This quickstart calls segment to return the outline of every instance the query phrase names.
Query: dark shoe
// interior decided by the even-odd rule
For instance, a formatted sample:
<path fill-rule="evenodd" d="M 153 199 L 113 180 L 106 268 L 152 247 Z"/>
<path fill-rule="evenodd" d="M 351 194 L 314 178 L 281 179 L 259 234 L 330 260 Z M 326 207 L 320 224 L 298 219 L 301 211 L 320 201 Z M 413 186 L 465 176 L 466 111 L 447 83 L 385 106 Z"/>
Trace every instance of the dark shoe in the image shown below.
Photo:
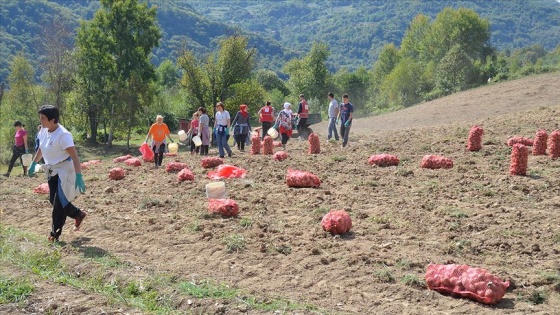
<path fill-rule="evenodd" d="M 57 242 L 59 242 L 59 236 L 56 236 L 52 231 L 48 237 L 48 241 L 52 243 Z"/>
<path fill-rule="evenodd" d="M 10 173 L 4 173 L 3 176 L 5 177 L 9 177 L 10 175 Z"/>
<path fill-rule="evenodd" d="M 75 225 L 73 230 L 75 231 L 79 231 L 80 228 L 83 221 L 87 214 L 85 212 L 81 211 L 79 216 L 75 220 Z"/>
<path fill-rule="evenodd" d="M 229 152 L 228 153 L 228 157 L 232 157 L 232 155 L 233 155 L 231 151 Z"/>
<path fill-rule="evenodd" d="M 224 158 L 224 156 L 219 156 L 220 158 Z"/>

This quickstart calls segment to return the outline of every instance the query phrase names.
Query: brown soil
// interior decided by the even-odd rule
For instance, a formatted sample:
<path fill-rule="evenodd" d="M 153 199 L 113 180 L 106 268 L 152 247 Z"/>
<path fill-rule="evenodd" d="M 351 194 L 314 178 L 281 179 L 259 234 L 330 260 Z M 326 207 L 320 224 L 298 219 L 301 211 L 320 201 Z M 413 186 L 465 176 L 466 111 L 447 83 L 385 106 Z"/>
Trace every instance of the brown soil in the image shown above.
<path fill-rule="evenodd" d="M 89 190 L 74 203 L 89 213 L 81 232 L 72 232 L 70 219 L 62 235 L 69 264 L 86 249 L 94 248 L 112 254 L 140 270 L 147 269 L 195 280 L 213 279 L 243 290 L 247 294 L 270 299 L 283 298 L 317 306 L 317 311 L 296 311 L 292 313 L 370 314 L 555 314 L 560 308 L 560 228 L 560 161 L 543 156 L 529 156 L 528 176 L 509 176 L 510 148 L 504 144 L 511 135 L 533 137 L 538 128 L 551 132 L 557 129 L 560 106 L 560 73 L 535 76 L 467 91 L 386 115 L 356 120 L 352 129 L 349 146 L 343 150 L 338 143 L 321 143 L 321 154 L 309 156 L 307 142 L 291 140 L 288 145 L 289 159 L 278 163 L 269 156 L 254 156 L 234 150 L 235 156 L 225 161 L 248 170 L 245 179 L 225 179 L 229 197 L 239 202 L 240 214 L 235 218 L 208 216 L 204 185 L 210 182 L 198 158 L 180 150 L 179 160 L 188 164 L 195 174 L 195 182 L 178 183 L 176 177 L 147 163 L 137 168 L 119 165 L 127 170 L 127 176 L 118 182 L 108 179 L 107 172 L 117 165 L 107 158 L 102 164 L 83 172 Z M 445 296 L 425 288 L 422 281 L 429 262 L 466 264 L 486 269 L 512 283 L 503 300 L 495 306 L 486 306 L 473 301 Z M 1 182 L 0 195 L 3 224 L 46 236 L 50 226 L 50 208 L 44 195 L 35 195 L 31 190 L 46 180 L 42 176 L 34 178 L 11 178 Z M 0 307 L 0 311 L 25 314 L 47 308 L 50 302 L 66 306 L 63 314 L 120 313 L 101 296 L 50 283 L 39 282 L 40 289 L 28 300 L 25 309 L 12 305 Z M 192 298 L 193 303 L 178 308 L 184 313 L 267 314 L 274 313 L 249 309 L 238 300 L 222 301 L 217 309 L 215 301 Z M 351 233 L 334 237 L 321 230 L 320 219 L 330 209 L 346 209 L 354 221 Z M 320 189 L 298 189 L 286 187 L 285 178 L 287 168 L 306 170 L 318 175 L 322 181 Z M 425 154 L 438 154 L 454 159 L 454 168 L 447 170 L 428 170 L 418 167 Z M 478 152 L 466 152 L 468 130 L 474 123 L 484 128 L 483 149 Z M 382 152 L 397 155 L 401 161 L 398 167 L 379 168 L 367 164 L 368 157 Z M 232 254 L 226 251 L 227 238 L 235 235 L 243 236 L 245 248 Z M 312 127 L 324 139 L 325 123 Z M 544 303 L 534 305 L 535 297 L 544 292 Z M 69 299 L 76 292 L 78 299 Z M 132 314 L 142 312 L 125 310 Z"/>

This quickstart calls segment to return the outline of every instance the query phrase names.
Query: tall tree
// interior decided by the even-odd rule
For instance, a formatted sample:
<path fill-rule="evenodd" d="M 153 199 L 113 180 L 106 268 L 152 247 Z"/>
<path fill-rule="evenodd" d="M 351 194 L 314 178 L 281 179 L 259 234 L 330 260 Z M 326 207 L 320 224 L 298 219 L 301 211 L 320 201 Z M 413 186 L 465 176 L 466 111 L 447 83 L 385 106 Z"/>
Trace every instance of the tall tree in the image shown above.
<path fill-rule="evenodd" d="M 149 59 L 151 50 L 159 44 L 161 33 L 156 23 L 156 9 L 136 0 L 101 0 L 102 7 L 96 12 L 92 20 L 82 25 L 82 30 L 88 28 L 99 36 L 100 41 L 90 41 L 88 35 L 83 35 L 84 41 L 77 41 L 81 50 L 89 49 L 97 51 L 103 62 L 107 62 L 104 74 L 105 78 L 105 91 L 110 91 L 110 100 L 107 119 L 110 131 L 107 145 L 111 146 L 114 132 L 121 128 L 126 128 L 129 135 L 132 127 L 137 123 L 137 114 L 141 112 L 142 105 L 146 105 L 143 100 L 151 99 L 146 95 L 141 95 L 140 91 L 150 91 L 149 85 L 156 80 L 155 70 Z M 129 145 L 130 136 L 128 136 L 127 145 Z"/>

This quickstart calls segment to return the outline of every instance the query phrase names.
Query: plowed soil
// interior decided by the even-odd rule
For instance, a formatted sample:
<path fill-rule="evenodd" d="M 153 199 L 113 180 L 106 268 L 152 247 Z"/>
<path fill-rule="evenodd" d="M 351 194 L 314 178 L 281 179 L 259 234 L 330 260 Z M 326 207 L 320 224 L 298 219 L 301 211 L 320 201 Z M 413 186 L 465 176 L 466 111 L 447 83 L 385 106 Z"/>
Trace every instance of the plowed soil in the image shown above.
<path fill-rule="evenodd" d="M 240 210 L 238 217 L 226 218 L 208 214 L 205 184 L 212 182 L 197 156 L 192 156 L 181 146 L 178 157 L 165 157 L 164 164 L 175 160 L 187 163 L 195 175 L 194 182 L 177 182 L 177 174 L 153 168 L 151 162 L 135 168 L 111 161 L 114 156 L 100 157 L 104 162 L 83 171 L 88 191 L 74 203 L 89 214 L 80 232 L 71 232 L 72 220 L 68 221 L 62 236 L 63 258 L 70 267 L 92 273 L 74 260 L 90 252 L 108 253 L 127 263 L 130 278 L 139 277 L 148 270 L 197 281 L 208 279 L 231 286 L 263 299 L 286 299 L 313 306 L 313 310 L 253 310 L 238 299 L 216 301 L 208 298 L 190 298 L 189 302 L 177 301 L 177 312 L 188 314 L 521 314 L 557 314 L 560 307 L 560 161 L 544 156 L 529 156 L 527 176 L 509 176 L 511 148 L 505 142 L 512 136 L 534 137 L 537 130 L 553 131 L 559 129 L 560 95 L 560 73 L 530 77 L 471 90 L 389 114 L 356 120 L 352 127 L 349 145 L 343 149 L 338 142 L 327 143 L 325 123 L 313 126 L 321 139 L 321 154 L 309 155 L 307 142 L 293 139 L 288 143 L 289 158 L 281 163 L 270 157 L 234 150 L 234 156 L 224 161 L 247 170 L 246 178 L 225 179 L 228 197 L 238 202 Z M 424 275 L 429 263 L 457 263 L 483 268 L 511 283 L 502 301 L 494 306 L 487 306 L 470 300 L 443 295 L 425 288 Z M 38 290 L 22 305 L 9 304 L 0 307 L 0 311 L 13 314 L 43 313 L 48 309 L 57 314 L 144 314 L 130 305 L 124 308 L 110 304 L 104 296 L 45 281 L 37 281 Z M 51 209 L 45 195 L 34 194 L 32 190 L 46 180 L 40 175 L 33 178 L 12 177 L 0 182 L 2 224 L 46 236 L 51 225 Z M 351 232 L 340 236 L 332 236 L 321 229 L 321 217 L 331 209 L 345 209 L 354 222 Z M 320 188 L 289 188 L 286 184 L 287 169 L 305 170 L 318 175 L 321 180 Z M 420 160 L 427 154 L 443 155 L 454 160 L 454 168 L 434 170 L 420 168 Z M 482 151 L 466 151 L 468 131 L 474 124 L 484 128 Z M 397 155 L 401 162 L 397 167 L 378 167 L 367 164 L 369 156 L 383 153 Z M 126 169 L 126 177 L 118 181 L 108 179 L 108 170 L 117 166 Z M 209 154 L 218 156 L 214 147 Z"/>

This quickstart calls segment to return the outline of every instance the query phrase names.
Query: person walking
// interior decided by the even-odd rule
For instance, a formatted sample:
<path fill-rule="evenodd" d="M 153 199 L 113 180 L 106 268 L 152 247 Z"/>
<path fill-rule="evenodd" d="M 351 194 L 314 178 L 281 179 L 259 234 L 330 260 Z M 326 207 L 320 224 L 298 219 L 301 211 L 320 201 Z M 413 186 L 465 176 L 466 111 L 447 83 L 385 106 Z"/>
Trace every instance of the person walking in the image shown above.
<path fill-rule="evenodd" d="M 304 94 L 299 94 L 300 102 L 298 107 L 297 118 L 298 116 L 297 129 L 299 137 L 300 140 L 304 140 L 306 139 L 308 135 L 304 134 L 304 133 L 306 129 L 309 112 L 309 106 L 304 96 Z"/>
<path fill-rule="evenodd" d="M 218 102 L 216 106 L 217 111 L 215 115 L 215 135 L 217 139 L 217 143 L 220 157 L 224 159 L 225 152 L 227 152 L 229 158 L 232 156 L 232 152 L 229 146 L 228 142 L 229 130 L 231 126 L 231 118 L 229 112 L 225 110 L 222 102 Z"/>
<path fill-rule="evenodd" d="M 262 128 L 261 141 L 263 141 L 265 136 L 266 136 L 268 131 L 272 126 L 272 122 L 274 121 L 275 115 L 275 111 L 273 107 L 272 108 L 271 103 L 270 101 L 266 101 L 265 106 L 264 106 L 258 111 L 259 119 L 260 123 L 261 121 Z"/>
<path fill-rule="evenodd" d="M 247 110 L 247 104 L 240 104 L 240 110 L 236 114 L 232 122 L 234 138 L 237 146 L 238 150 L 243 151 L 245 147 L 246 141 L 251 129 L 250 122 L 250 116 Z"/>
<path fill-rule="evenodd" d="M 339 105 L 337 101 L 334 97 L 334 93 L 330 92 L 328 94 L 328 98 L 330 102 L 329 104 L 328 113 L 329 120 L 327 141 L 329 141 L 332 137 L 334 133 L 335 141 L 339 141 L 339 137 L 336 126 L 339 112 Z"/>
<path fill-rule="evenodd" d="M 209 146 L 210 142 L 210 128 L 209 130 L 210 119 L 205 108 L 200 106 L 198 109 L 199 118 L 198 133 L 200 136 L 202 144 L 201 143 L 200 154 L 205 156 L 208 155 Z"/>
<path fill-rule="evenodd" d="M 51 105 L 42 105 L 38 111 L 40 121 L 43 128 L 39 132 L 40 145 L 32 162 L 27 173 L 30 177 L 34 174 L 37 163 L 43 158 L 45 163 L 42 167 L 46 174 L 48 179 L 49 193 L 49 202 L 53 205 L 52 216 L 52 225 L 48 240 L 52 242 L 58 241 L 67 216 L 75 220 L 73 231 L 78 231 L 82 225 L 82 223 L 87 214 L 72 204 L 72 201 L 81 193 L 85 193 L 86 187 L 81 172 L 81 167 L 79 158 L 74 144 L 72 135 L 66 128 L 59 124 L 59 110 L 55 107 Z"/>
<path fill-rule="evenodd" d="M 340 120 L 341 124 L 340 129 L 340 134 L 343 139 L 342 148 L 346 147 L 348 142 L 348 138 L 353 118 L 353 112 L 354 108 L 352 103 L 349 102 L 349 98 L 348 94 L 344 94 L 342 98 L 342 103 L 340 106 Z"/>
<path fill-rule="evenodd" d="M 154 158 L 155 168 L 161 167 L 163 159 L 164 153 L 166 150 L 166 145 L 165 138 L 167 137 L 171 143 L 173 143 L 168 126 L 163 122 L 163 116 L 157 114 L 156 119 L 156 123 L 152 124 L 149 130 L 146 138 L 144 143 L 148 143 L 148 140 L 151 136 L 152 140 L 151 147 L 155 154 Z"/>
<path fill-rule="evenodd" d="M 23 176 L 27 175 L 27 166 L 23 165 L 22 154 L 28 154 L 29 150 L 28 149 L 28 134 L 23 125 L 21 121 L 15 121 L 14 126 L 16 131 L 14 136 L 15 142 L 12 148 L 12 155 L 7 172 L 2 176 L 9 177 L 17 159 L 19 159 L 22 165 L 23 169 Z"/>
<path fill-rule="evenodd" d="M 293 129 L 292 117 L 293 113 L 291 109 L 291 103 L 287 102 L 283 104 L 284 109 L 281 111 L 279 113 L 274 126 L 275 129 L 279 129 L 281 135 L 281 139 L 282 145 L 284 150 L 286 150 L 286 145 L 288 141 L 292 135 Z"/>
<path fill-rule="evenodd" d="M 200 147 L 196 146 L 192 138 L 198 135 L 199 133 L 199 125 L 200 121 L 199 120 L 199 115 L 198 111 L 193 114 L 188 133 L 189 133 L 188 138 L 191 139 L 190 142 L 190 151 L 191 155 L 197 154 L 198 156 Z"/>

